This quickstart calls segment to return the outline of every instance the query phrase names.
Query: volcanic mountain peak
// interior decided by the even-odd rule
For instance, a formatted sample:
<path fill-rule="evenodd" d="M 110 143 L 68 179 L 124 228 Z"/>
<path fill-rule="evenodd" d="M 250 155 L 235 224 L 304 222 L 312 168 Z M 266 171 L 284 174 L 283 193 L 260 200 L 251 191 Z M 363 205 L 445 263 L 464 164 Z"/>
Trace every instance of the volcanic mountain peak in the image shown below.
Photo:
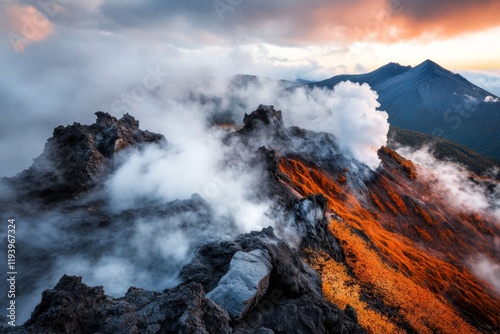
<path fill-rule="evenodd" d="M 432 82 L 437 88 L 441 89 L 445 88 L 457 90 L 457 86 L 466 86 L 468 90 L 473 85 L 461 76 L 450 71 L 444 68 L 431 60 L 427 60 L 416 66 L 389 81 L 394 84 L 404 84 L 406 88 L 414 87 L 414 85 L 421 85 L 425 82 Z M 376 85 L 379 90 L 384 90 L 384 83 L 379 83 Z M 446 80 L 446 82 L 437 82 L 436 79 L 442 80 Z M 447 84 L 453 87 L 446 87 Z"/>
<path fill-rule="evenodd" d="M 260 105 L 257 109 L 249 115 L 245 114 L 243 121 L 244 125 L 249 127 L 256 126 L 257 123 L 261 123 L 267 126 L 270 126 L 276 128 L 283 128 L 284 124 L 282 116 L 282 112 L 280 110 L 276 111 L 272 105 L 270 106 L 264 105 Z"/>
<path fill-rule="evenodd" d="M 310 86 L 323 86 L 327 87 L 332 88 L 339 83 L 343 81 L 349 81 L 359 83 L 368 83 L 372 88 L 376 87 L 379 83 L 407 72 L 413 67 L 409 66 L 403 66 L 398 63 L 391 62 L 371 72 L 364 74 L 356 74 L 350 75 L 348 74 L 338 75 L 326 80 L 310 84 Z"/>
<path fill-rule="evenodd" d="M 440 69 L 445 70 L 445 69 L 435 62 L 429 59 L 427 59 L 415 67 L 416 68 L 423 68 L 436 69 Z"/>
<path fill-rule="evenodd" d="M 32 196 L 45 198 L 49 200 L 61 198 L 71 197 L 83 191 L 90 189 L 100 182 L 113 168 L 115 154 L 122 150 L 132 146 L 138 146 L 148 143 L 166 143 L 166 138 L 162 135 L 140 130 L 138 121 L 126 113 L 120 120 L 106 113 L 100 111 L 95 113 L 97 120 L 93 125 L 82 125 L 78 123 L 67 126 L 59 126 L 54 129 L 52 137 L 48 139 L 43 152 L 34 162 L 30 168 L 19 175 L 19 184 L 15 186 L 20 193 Z"/>
<path fill-rule="evenodd" d="M 385 110 L 389 115 L 389 124 L 406 129 L 439 136 L 466 146 L 476 151 L 480 154 L 500 160 L 500 103 L 496 102 L 496 96 L 470 82 L 463 77 L 444 68 L 431 60 L 427 60 L 415 67 L 404 67 L 394 63 L 390 63 L 372 72 L 366 74 L 337 76 L 309 85 L 332 88 L 340 82 L 348 80 L 359 83 L 367 83 L 378 93 L 381 110 Z"/>
<path fill-rule="evenodd" d="M 406 72 L 410 70 L 413 67 L 409 66 L 404 66 L 394 62 L 391 62 L 371 72 L 366 74 L 368 77 L 368 75 L 373 77 L 384 78 L 382 77 L 388 78 L 393 77 Z"/>

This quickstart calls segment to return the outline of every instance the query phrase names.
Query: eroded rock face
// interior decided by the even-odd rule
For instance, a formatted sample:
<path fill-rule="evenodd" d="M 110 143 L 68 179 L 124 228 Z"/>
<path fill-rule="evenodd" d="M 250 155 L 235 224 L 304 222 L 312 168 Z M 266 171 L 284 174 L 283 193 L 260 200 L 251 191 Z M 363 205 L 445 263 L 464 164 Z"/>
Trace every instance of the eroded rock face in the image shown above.
<path fill-rule="evenodd" d="M 245 252 L 239 251 L 235 253 L 230 263 L 229 270 L 221 279 L 216 288 L 207 294 L 207 298 L 212 300 L 224 308 L 232 318 L 239 318 L 245 315 L 251 307 L 255 305 L 267 291 L 269 284 L 269 280 L 272 268 L 270 256 L 266 250 L 257 249 L 249 252 Z"/>
<path fill-rule="evenodd" d="M 324 251 L 337 261 L 343 261 L 345 257 L 338 241 L 328 229 L 329 222 L 326 217 L 327 203 L 327 198 L 320 194 L 316 195 L 311 195 L 298 201 L 293 207 L 293 212 L 295 213 L 294 226 L 295 230 L 301 235 L 301 249 L 308 249 L 316 251 Z"/>
<path fill-rule="evenodd" d="M 250 114 L 245 114 L 243 122 L 244 122 L 244 127 L 238 131 L 238 134 L 243 143 L 252 150 L 256 150 L 259 146 L 268 146 L 273 143 L 280 143 L 289 140 L 289 135 L 283 121 L 281 110 L 275 110 L 273 106 L 260 105 L 257 109 Z"/>
<path fill-rule="evenodd" d="M 13 185 L 21 195 L 33 197 L 40 197 L 50 201 L 54 201 L 69 198 L 79 193 L 90 190 L 112 171 L 114 164 L 114 157 L 117 152 L 132 146 L 138 146 L 148 143 L 158 143 L 167 144 L 164 136 L 139 129 L 139 122 L 126 113 L 120 120 L 104 112 L 96 112 L 97 119 L 95 124 L 89 125 L 74 124 L 66 127 L 60 126 L 54 129 L 53 136 L 49 138 L 41 155 L 35 159 L 32 167 L 8 181 Z"/>
<path fill-rule="evenodd" d="M 274 106 L 260 105 L 255 111 L 250 114 L 245 114 L 243 121 L 245 125 L 247 131 L 253 130 L 262 126 L 272 130 L 277 134 L 280 134 L 284 129 L 284 124 L 282 116 L 282 112 L 274 109 Z"/>

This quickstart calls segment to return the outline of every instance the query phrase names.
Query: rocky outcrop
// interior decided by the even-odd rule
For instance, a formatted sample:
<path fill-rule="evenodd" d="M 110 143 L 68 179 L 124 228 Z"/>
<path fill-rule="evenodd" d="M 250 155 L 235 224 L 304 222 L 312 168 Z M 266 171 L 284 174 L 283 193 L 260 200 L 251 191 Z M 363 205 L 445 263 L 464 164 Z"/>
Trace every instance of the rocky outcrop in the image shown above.
<path fill-rule="evenodd" d="M 271 137 L 274 139 L 287 139 L 287 135 L 285 126 L 283 121 L 282 114 L 280 110 L 275 110 L 273 106 L 259 105 L 257 109 L 250 114 L 245 114 L 243 121 L 245 126 L 239 132 L 243 134 L 253 132 L 258 132 L 265 131 L 266 135 Z"/>
<path fill-rule="evenodd" d="M 341 173 L 346 167 L 351 171 L 345 181 L 349 185 L 358 188 L 365 186 L 359 180 L 364 179 L 371 171 L 367 166 L 349 157 L 342 153 L 336 137 L 330 133 L 309 131 L 296 126 L 286 127 L 283 121 L 282 112 L 271 106 L 261 105 L 249 115 L 245 114 L 244 127 L 239 130 L 228 135 L 225 143 L 244 146 L 239 148 L 248 150 L 249 154 L 253 154 L 256 150 L 263 157 L 261 147 L 276 156 L 285 157 L 297 157 L 304 161 L 309 161 L 320 165 L 324 170 L 337 174 Z"/>
<path fill-rule="evenodd" d="M 247 148 L 252 152 L 263 146 L 268 148 L 272 148 L 277 146 L 281 147 L 283 143 L 289 141 L 289 133 L 283 121 L 281 110 L 275 110 L 273 106 L 260 105 L 257 109 L 250 114 L 245 114 L 243 122 L 244 122 L 244 127 L 237 132 L 229 135 L 227 140 L 228 142 L 238 140 Z"/>
<path fill-rule="evenodd" d="M 261 231 L 242 235 L 233 242 L 213 243 L 200 249 L 192 262 L 183 269 L 182 276 L 185 281 L 176 288 L 157 292 L 131 287 L 123 298 L 113 298 L 106 295 L 102 287 L 90 287 L 84 284 L 81 277 L 63 276 L 54 288 L 43 293 L 42 300 L 24 326 L 0 330 L 1 333 L 163 333 L 365 333 L 357 323 L 355 311 L 350 309 L 345 313 L 323 298 L 320 277 L 301 260 L 298 254 L 275 236 L 271 227 Z M 222 273 L 221 264 L 213 261 L 219 253 L 227 262 L 227 272 Z M 208 279 L 195 273 L 204 267 L 204 272 L 220 272 L 223 276 L 215 275 Z M 228 250 L 234 251 L 231 257 L 227 256 Z M 211 286 L 216 287 L 208 292 Z"/>
<path fill-rule="evenodd" d="M 126 113 L 120 120 L 104 112 L 96 112 L 97 119 L 95 124 L 89 125 L 74 124 L 66 127 L 60 126 L 54 129 L 53 136 L 49 138 L 41 155 L 35 159 L 32 167 L 15 177 L 8 180 L 9 184 L 13 185 L 22 196 L 42 198 L 48 201 L 52 201 L 70 198 L 79 193 L 90 190 L 102 180 L 113 168 L 116 153 L 129 147 L 149 143 L 166 143 L 164 136 L 139 129 L 139 122 Z"/>
<path fill-rule="evenodd" d="M 265 250 L 269 255 L 272 268 L 267 289 L 260 299 L 244 312 L 240 318 L 234 320 L 233 327 L 237 333 L 267 333 L 332 333 L 360 333 L 364 332 L 357 323 L 332 304 L 326 301 L 322 294 L 320 276 L 304 263 L 297 252 L 275 236 L 272 228 L 266 228 L 261 231 L 242 235 L 233 242 L 227 242 L 213 243 L 200 249 L 194 260 L 183 269 L 181 276 L 186 283 L 198 283 L 205 286 L 206 291 L 210 291 L 210 287 L 198 272 L 220 272 L 212 278 L 222 277 L 219 267 L 225 267 L 220 263 L 214 263 L 213 258 L 225 258 L 228 263 L 232 260 L 228 255 L 228 249 L 237 250 L 234 254 L 241 252 L 248 253 Z M 207 293 L 208 297 L 213 295 L 212 291 Z M 249 303 L 256 301 L 248 297 Z M 209 250 L 211 257 L 205 256 Z"/>
<path fill-rule="evenodd" d="M 327 198 L 320 194 L 317 195 L 309 195 L 307 198 L 299 199 L 293 207 L 293 212 L 295 213 L 294 226 L 295 230 L 301 235 L 301 249 L 307 249 L 315 251 L 324 251 L 337 261 L 344 261 L 345 258 L 341 247 L 338 241 L 328 229 L 329 221 L 326 216 L 327 204 Z"/>
<path fill-rule="evenodd" d="M 174 289 L 166 290 L 162 292 L 154 292 L 136 288 L 130 288 L 124 297 L 116 299 L 105 295 L 102 287 L 89 287 L 82 283 L 81 277 L 69 276 L 63 276 L 57 285 L 52 290 L 48 290 L 43 293 L 42 300 L 33 313 L 31 318 L 24 326 L 11 329 L 0 329 L 0 333 L 69 333 L 73 334 L 96 333 L 203 333 L 232 333 L 229 323 L 229 315 L 215 303 L 205 298 L 202 286 L 196 283 L 181 285 Z"/>

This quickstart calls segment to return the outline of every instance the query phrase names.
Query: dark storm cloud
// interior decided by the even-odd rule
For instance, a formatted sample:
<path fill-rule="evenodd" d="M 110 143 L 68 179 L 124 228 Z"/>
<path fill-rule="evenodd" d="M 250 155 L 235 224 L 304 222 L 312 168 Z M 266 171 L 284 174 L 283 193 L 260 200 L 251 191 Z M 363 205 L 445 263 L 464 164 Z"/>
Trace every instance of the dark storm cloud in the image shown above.
<path fill-rule="evenodd" d="M 394 41 L 402 39 L 419 37 L 430 34 L 445 37 L 476 31 L 499 25 L 500 2 L 495 0 L 445 0 L 441 1 L 423 0 L 359 0 L 355 1 L 339 0 L 334 1 L 318 0 L 308 1 L 260 0 L 174 1 L 155 2 L 151 0 L 139 2 L 131 1 L 121 2 L 114 0 L 104 2 L 100 9 L 106 24 L 113 28 L 154 26 L 165 27 L 164 34 L 168 37 L 172 29 L 185 29 L 186 34 L 193 34 L 193 38 L 204 36 L 201 32 L 215 36 L 219 39 L 234 43 L 253 41 L 264 41 L 281 45 L 312 44 L 326 42 L 341 42 L 364 39 L 368 36 L 382 41 Z M 389 35 L 381 31 L 394 27 L 396 32 Z"/>
<path fill-rule="evenodd" d="M 464 14 L 471 10 L 479 9 L 484 12 L 486 12 L 492 8 L 498 7 L 498 0 L 441 0 L 437 1 L 433 0 L 401 0 L 401 2 L 405 7 L 405 12 L 406 16 L 411 17 L 418 21 L 423 21 L 431 19 L 437 19 L 442 18 L 459 13 Z M 396 2 L 393 0 L 388 0 L 389 5 Z M 500 23 L 500 19 L 497 14 L 497 23 Z M 466 22 L 461 22 L 465 25 L 466 25 Z"/>
<path fill-rule="evenodd" d="M 435 37 L 447 37 L 500 25 L 500 20 L 497 14 L 500 10 L 500 2 L 495 0 L 444 0 L 440 1 L 424 0 L 333 0 L 292 1 L 278 0 L 217 0 L 213 1 L 191 0 L 184 1 L 172 0 L 167 1 L 97 0 L 90 1 L 74 0 L 50 0 L 44 1 L 30 0 L 12 1 L 8 2 L 30 5 L 48 15 L 52 23 L 77 27 L 88 27 L 93 25 L 96 29 L 113 32 L 122 32 L 154 35 L 159 38 L 187 47 L 219 43 L 238 44 L 264 42 L 279 45 L 301 45 L 325 43 L 347 44 L 356 40 L 396 41 L 431 35 Z"/>
<path fill-rule="evenodd" d="M 282 45 L 305 44 L 328 40 L 339 36 L 338 28 L 357 26 L 363 24 L 371 19 L 372 12 L 383 4 L 383 0 L 359 0 L 354 2 L 342 0 L 330 1 L 323 0 L 303 1 L 286 1 L 282 0 L 266 1 L 258 0 L 254 1 L 238 0 L 196 1 L 192 0 L 183 2 L 177 1 L 155 2 L 150 0 L 141 2 L 119 2 L 115 0 L 105 2 L 100 9 L 104 22 L 112 29 L 149 26 L 164 27 L 164 35 L 169 36 L 173 29 L 178 29 L 186 34 L 194 33 L 196 35 L 209 34 L 231 43 L 260 42 L 264 41 Z"/>

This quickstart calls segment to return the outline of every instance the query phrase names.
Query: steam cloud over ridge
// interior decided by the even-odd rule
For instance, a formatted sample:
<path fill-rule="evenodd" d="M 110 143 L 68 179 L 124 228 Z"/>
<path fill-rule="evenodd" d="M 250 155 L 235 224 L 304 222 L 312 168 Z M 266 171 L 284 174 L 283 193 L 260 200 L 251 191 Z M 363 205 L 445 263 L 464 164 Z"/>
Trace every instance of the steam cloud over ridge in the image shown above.
<path fill-rule="evenodd" d="M 439 160 L 433 156 L 431 147 L 425 146 L 420 149 L 416 150 L 406 147 L 402 147 L 397 150 L 400 154 L 423 167 L 419 169 L 419 177 L 429 182 L 432 186 L 433 192 L 443 195 L 448 205 L 460 212 L 477 212 L 491 219 L 498 224 L 500 224 L 500 188 L 497 182 L 493 187 L 485 181 L 485 183 L 470 178 L 470 172 L 464 167 L 456 163 L 449 161 L 443 161 Z M 484 254 L 478 253 L 466 259 L 465 263 L 477 277 L 487 282 L 495 289 L 497 293 L 500 293 L 500 265 L 497 260 L 493 259 Z M 496 248 L 499 249 L 500 242 L 497 236 L 493 236 L 493 242 L 497 245 Z M 490 172 L 496 174 L 499 170 L 494 170 Z"/>
<path fill-rule="evenodd" d="M 431 182 L 434 192 L 444 195 L 449 205 L 459 210 L 466 210 L 485 214 L 493 219 L 500 224 L 500 188 L 496 184 L 491 190 L 487 184 L 483 184 L 473 181 L 470 177 L 470 172 L 464 167 L 454 162 L 437 160 L 432 154 L 432 149 L 429 147 L 424 147 L 418 150 L 414 150 L 407 147 L 403 147 L 397 150 L 402 155 L 408 159 L 424 167 L 422 170 L 422 177 Z M 492 171 L 493 174 L 499 171 Z"/>

